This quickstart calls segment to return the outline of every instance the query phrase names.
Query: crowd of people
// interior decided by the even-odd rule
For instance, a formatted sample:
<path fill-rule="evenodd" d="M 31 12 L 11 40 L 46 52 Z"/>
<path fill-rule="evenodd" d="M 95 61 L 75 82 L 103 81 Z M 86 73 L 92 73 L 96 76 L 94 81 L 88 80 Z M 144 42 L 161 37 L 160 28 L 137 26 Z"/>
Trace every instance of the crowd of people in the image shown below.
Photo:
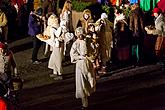
<path fill-rule="evenodd" d="M 56 80 L 59 79 L 63 79 L 63 68 L 62 63 L 76 63 L 76 98 L 82 98 L 82 109 L 86 109 L 88 106 L 88 96 L 95 91 L 96 87 L 96 82 L 102 75 L 106 74 L 108 69 L 110 65 L 116 63 L 119 67 L 123 67 L 126 65 L 130 65 L 139 66 L 144 63 L 145 58 L 144 55 L 144 40 L 146 37 L 155 38 L 157 39 L 155 44 L 155 53 L 154 51 L 156 61 L 160 64 L 165 64 L 165 38 L 164 40 L 165 32 L 165 23 L 164 10 L 155 4 L 156 7 L 152 10 L 153 16 L 149 15 L 149 18 L 155 18 L 155 22 L 154 19 L 146 19 L 148 13 L 142 10 L 143 9 L 141 4 L 143 0 L 139 4 L 139 0 L 110 0 L 114 13 L 107 14 L 106 12 L 102 12 L 99 19 L 94 18 L 95 13 L 94 13 L 89 9 L 85 9 L 82 14 L 77 24 L 76 29 L 73 28 L 72 7 L 72 0 L 66 0 L 61 11 L 56 9 L 56 4 L 54 0 L 40 0 L 40 2 L 36 0 L 12 0 L 8 2 L 6 7 L 11 7 L 7 10 L 3 7 L 0 8 L 0 55 L 0 77 L 3 82 L 8 80 L 11 76 L 11 74 L 18 75 L 16 65 L 13 54 L 7 47 L 8 38 L 11 37 L 30 35 L 33 39 L 32 64 L 39 64 L 41 63 L 37 56 L 39 50 L 44 41 L 45 47 L 45 55 L 47 56 L 49 52 L 51 53 L 49 57 L 48 67 L 54 71 L 49 76 Z M 12 14 L 13 18 L 12 19 L 8 16 Z M 112 5 L 115 1 L 116 5 Z M 18 31 L 21 32 L 18 36 Z M 158 1 L 162 2 L 163 0 Z M 103 1 L 99 2 L 102 3 Z"/>

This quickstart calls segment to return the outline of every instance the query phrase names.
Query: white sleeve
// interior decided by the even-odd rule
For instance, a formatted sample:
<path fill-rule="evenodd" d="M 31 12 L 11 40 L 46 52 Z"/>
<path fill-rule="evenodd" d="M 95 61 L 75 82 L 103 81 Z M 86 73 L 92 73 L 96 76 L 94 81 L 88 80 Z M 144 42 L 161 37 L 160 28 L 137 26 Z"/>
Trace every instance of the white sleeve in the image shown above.
<path fill-rule="evenodd" d="M 56 30 L 55 35 L 56 37 L 60 37 L 60 36 L 62 32 L 62 28 L 60 27 Z"/>
<path fill-rule="evenodd" d="M 72 46 L 70 51 L 71 63 L 77 63 L 77 62 L 80 58 L 79 57 L 79 53 L 78 55 L 76 43 L 75 41 Z"/>
<path fill-rule="evenodd" d="M 47 39 L 49 40 L 44 40 L 44 42 L 46 42 L 48 44 L 53 47 L 55 45 L 55 41 L 51 39 Z"/>
<path fill-rule="evenodd" d="M 54 40 L 55 39 L 54 30 L 53 28 L 50 28 L 50 39 Z"/>

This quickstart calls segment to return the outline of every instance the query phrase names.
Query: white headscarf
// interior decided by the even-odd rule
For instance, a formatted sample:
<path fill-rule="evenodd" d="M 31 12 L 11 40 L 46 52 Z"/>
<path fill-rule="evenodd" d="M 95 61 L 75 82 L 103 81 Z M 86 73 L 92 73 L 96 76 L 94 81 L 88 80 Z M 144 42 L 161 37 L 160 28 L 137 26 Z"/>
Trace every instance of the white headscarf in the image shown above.
<path fill-rule="evenodd" d="M 101 15 L 101 19 L 109 18 L 108 17 L 108 15 L 106 13 L 102 13 Z"/>
<path fill-rule="evenodd" d="M 122 12 L 118 17 L 117 15 L 114 21 L 114 30 L 116 27 L 116 23 L 121 20 L 127 25 L 128 25 L 126 21 L 124 20 L 126 19 L 124 14 Z"/>
<path fill-rule="evenodd" d="M 48 23 L 47 21 L 48 25 L 49 26 L 57 28 L 59 27 L 58 17 L 54 14 L 50 15 L 50 17 L 48 19 Z"/>
<path fill-rule="evenodd" d="M 83 35 L 84 33 L 84 31 L 82 27 L 79 27 L 75 29 L 75 35 L 78 36 L 79 35 Z"/>

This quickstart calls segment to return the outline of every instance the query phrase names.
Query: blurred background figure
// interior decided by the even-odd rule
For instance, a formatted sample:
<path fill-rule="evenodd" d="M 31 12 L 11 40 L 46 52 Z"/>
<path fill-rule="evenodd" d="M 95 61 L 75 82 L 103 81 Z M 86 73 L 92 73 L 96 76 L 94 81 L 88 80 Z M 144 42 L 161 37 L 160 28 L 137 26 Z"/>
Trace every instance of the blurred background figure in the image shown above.
<path fill-rule="evenodd" d="M 129 27 L 127 21 L 127 20 L 121 9 L 117 9 L 115 14 L 116 16 L 114 26 L 115 27 L 114 30 L 114 38 L 115 42 L 114 43 L 116 44 L 114 44 L 117 51 L 117 55 L 118 65 L 121 67 L 128 65 L 128 61 L 130 60 L 130 51 L 132 34 L 130 30 L 129 31 Z"/>
<path fill-rule="evenodd" d="M 7 102 L 4 98 L 4 96 L 7 92 L 7 90 L 1 81 L 0 83 L 0 110 L 7 110 L 8 106 L 7 108 Z M 14 109 L 13 108 L 13 110 L 14 110 Z"/>
<path fill-rule="evenodd" d="M 63 7 L 62 11 L 60 15 L 60 22 L 65 22 L 66 23 L 66 27 L 69 32 L 73 32 L 72 18 L 72 5 L 70 0 L 66 0 Z"/>
<path fill-rule="evenodd" d="M 12 76 L 16 76 L 18 75 L 17 71 L 16 62 L 13 54 L 12 51 L 11 51 L 7 48 L 7 44 L 1 43 L 0 44 L 0 80 L 6 82 L 11 79 Z"/>
<path fill-rule="evenodd" d="M 48 25 L 48 17 L 49 19 L 50 15 L 55 14 L 57 13 L 56 9 L 56 5 L 55 0 L 44 0 L 42 4 L 42 7 L 43 11 L 42 15 L 44 18 L 44 31 Z M 46 42 L 44 55 L 47 57 L 49 52 L 51 51 L 49 51 L 50 47 Z"/>
<path fill-rule="evenodd" d="M 2 10 L 0 7 L 0 32 L 1 36 L 0 41 L 3 42 L 7 42 L 8 34 L 8 28 L 7 21 L 8 23 L 6 15 Z"/>
<path fill-rule="evenodd" d="M 141 62 L 142 64 L 143 58 L 143 45 L 145 33 L 144 30 L 144 17 L 143 13 L 138 4 L 135 4 L 131 6 L 131 12 L 129 16 L 129 28 L 132 32 L 132 56 L 131 54 L 132 58 L 132 61 L 135 66 L 140 65 Z"/>

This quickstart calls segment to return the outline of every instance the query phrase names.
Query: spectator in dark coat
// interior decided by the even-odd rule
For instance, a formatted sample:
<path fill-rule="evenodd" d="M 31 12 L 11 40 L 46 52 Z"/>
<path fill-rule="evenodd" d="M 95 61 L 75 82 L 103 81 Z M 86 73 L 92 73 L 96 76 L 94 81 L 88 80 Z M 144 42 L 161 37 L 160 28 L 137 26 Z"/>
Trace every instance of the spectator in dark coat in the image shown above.
<path fill-rule="evenodd" d="M 8 23 L 6 15 L 4 12 L 5 11 L 2 11 L 1 7 L 0 9 L 0 32 L 2 36 L 1 37 L 3 38 L 0 38 L 1 43 L 2 42 L 7 41 L 8 32 L 8 28 L 7 21 Z"/>
<path fill-rule="evenodd" d="M 21 6 L 18 11 L 18 24 L 20 37 L 24 37 L 27 36 L 28 30 L 27 32 L 28 28 L 28 17 L 30 13 L 30 11 L 28 7 L 27 3 L 25 3 L 22 5 Z"/>
<path fill-rule="evenodd" d="M 37 60 L 37 55 L 40 47 L 42 43 L 40 40 L 39 41 L 37 37 L 36 39 L 36 35 L 41 33 L 41 23 L 40 18 L 35 14 L 37 13 L 31 12 L 29 16 L 28 26 L 29 30 L 28 29 L 28 34 L 33 37 L 33 46 L 32 59 L 32 63 L 35 64 L 39 64 L 40 63 L 38 59 Z"/>
<path fill-rule="evenodd" d="M 45 16 L 46 18 L 46 15 L 50 13 L 54 13 L 55 15 L 55 6 L 56 8 L 54 0 L 44 0 L 42 8 L 43 10 L 43 16 Z M 48 15 L 47 17 L 48 18 Z"/>
<path fill-rule="evenodd" d="M 6 9 L 6 13 L 8 24 L 7 22 L 8 26 L 8 37 L 7 42 L 11 42 L 9 41 L 14 40 L 17 38 L 17 32 L 18 34 L 17 30 L 18 32 L 17 27 L 17 12 L 14 6 L 10 1 L 6 7 L 7 11 Z"/>
<path fill-rule="evenodd" d="M 17 11 L 18 12 L 23 5 L 24 4 L 23 0 L 11 0 L 12 5 L 13 4 Z"/>

